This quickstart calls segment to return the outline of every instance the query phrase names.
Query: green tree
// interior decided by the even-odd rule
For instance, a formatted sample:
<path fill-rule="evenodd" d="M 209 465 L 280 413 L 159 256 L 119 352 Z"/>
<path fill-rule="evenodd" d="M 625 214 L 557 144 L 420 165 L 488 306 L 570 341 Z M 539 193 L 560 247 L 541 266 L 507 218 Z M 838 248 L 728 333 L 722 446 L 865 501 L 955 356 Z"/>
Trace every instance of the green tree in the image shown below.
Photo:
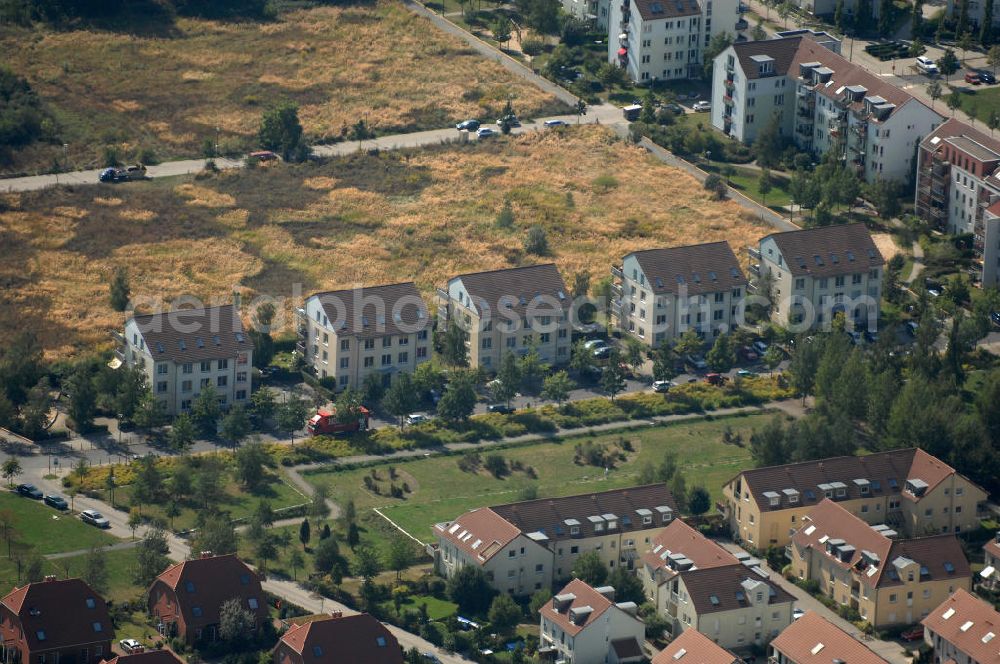
<path fill-rule="evenodd" d="M 405 416 L 413 412 L 419 402 L 411 374 L 403 372 L 397 375 L 382 399 L 382 405 L 387 413 L 398 419 L 400 429 L 404 427 Z"/>
<path fill-rule="evenodd" d="M 476 402 L 476 395 L 474 387 L 474 379 L 470 372 L 458 372 L 453 377 L 437 405 L 437 414 L 443 419 L 451 423 L 467 420 L 472 413 Z"/>
<path fill-rule="evenodd" d="M 608 364 L 601 376 L 600 384 L 603 391 L 609 395 L 613 402 L 616 395 L 625 390 L 626 386 L 625 375 L 622 365 L 621 357 L 617 348 L 613 348 L 609 355 Z"/>
<path fill-rule="evenodd" d="M 771 344 L 768 348 L 764 355 L 763 360 L 770 373 L 773 374 L 774 369 L 778 367 L 783 360 L 783 354 L 780 348 L 775 344 Z"/>
<path fill-rule="evenodd" d="M 308 155 L 308 148 L 303 142 L 303 129 L 298 117 L 298 106 L 291 102 L 282 102 L 275 107 L 264 112 L 258 136 L 260 144 L 263 148 L 277 152 L 287 161 L 301 161 Z"/>
<path fill-rule="evenodd" d="M 252 640 L 255 628 L 255 615 L 248 609 L 243 608 L 243 602 L 238 598 L 232 598 L 222 603 L 219 608 L 219 638 L 224 642 L 233 646 L 245 643 Z"/>
<path fill-rule="evenodd" d="M 544 398 L 551 401 L 555 401 L 560 409 L 564 401 L 568 399 L 570 390 L 573 388 L 573 384 L 566 371 L 560 370 L 548 376 L 544 380 L 541 395 Z"/>
<path fill-rule="evenodd" d="M 402 571 L 408 569 L 413 562 L 414 557 L 413 546 L 411 542 L 403 536 L 397 535 L 391 540 L 387 559 L 388 567 L 396 573 L 396 581 L 399 582 Z"/>
<path fill-rule="evenodd" d="M 328 501 L 329 490 L 327 484 L 316 484 L 313 493 L 309 509 L 309 515 L 317 519 L 325 517 L 329 515 L 330 509 Z M 328 524 L 324 527 L 328 530 Z"/>
<path fill-rule="evenodd" d="M 182 451 L 186 450 L 193 444 L 196 434 L 195 426 L 190 416 L 186 413 L 182 413 L 175 418 L 168 436 L 169 446 L 176 451 Z"/>
<path fill-rule="evenodd" d="M 251 443 L 237 450 L 234 456 L 234 475 L 244 486 L 251 490 L 259 488 L 265 481 L 267 477 L 267 467 L 273 464 L 273 460 L 261 443 Z"/>
<path fill-rule="evenodd" d="M 522 613 L 521 609 L 507 593 L 500 593 L 493 599 L 488 612 L 488 619 L 493 629 L 502 636 L 510 636 L 522 618 Z"/>
<path fill-rule="evenodd" d="M 932 102 L 932 109 L 936 101 L 941 98 L 943 92 L 941 84 L 937 80 L 930 82 L 927 86 L 927 95 L 931 98 Z"/>
<path fill-rule="evenodd" d="M 440 352 L 443 360 L 449 365 L 459 367 L 464 367 L 468 366 L 468 349 L 466 345 L 467 333 L 453 320 L 449 320 L 442 336 Z"/>
<path fill-rule="evenodd" d="M 529 610 L 533 620 L 538 620 L 540 611 L 552 598 L 552 591 L 544 587 L 541 589 L 536 591 L 531 597 L 529 601 Z"/>
<path fill-rule="evenodd" d="M 687 497 L 688 507 L 688 512 L 693 515 L 697 516 L 706 513 L 711 507 L 711 497 L 709 492 L 703 485 L 696 485 L 690 489 Z"/>
<path fill-rule="evenodd" d="M 496 222 L 496 227 L 503 229 L 511 229 L 514 225 L 515 217 L 510 200 L 505 199 L 500 210 L 497 215 Z"/>
<path fill-rule="evenodd" d="M 491 393 L 494 400 L 509 405 L 510 400 L 516 396 L 521 379 L 520 369 L 517 356 L 512 352 L 508 352 L 502 357 L 496 380 L 490 384 Z"/>
<path fill-rule="evenodd" d="M 91 547 L 84 560 L 84 567 L 81 577 L 86 582 L 95 590 L 100 593 L 106 593 L 108 589 L 109 574 L 107 566 L 107 558 L 103 547 Z"/>
<path fill-rule="evenodd" d="M 205 551 L 209 551 L 216 555 L 224 555 L 237 552 L 238 536 L 232 524 L 228 518 L 222 515 L 213 515 L 207 517 L 201 527 L 196 530 L 194 539 L 191 546 L 192 555 L 196 556 Z"/>
<path fill-rule="evenodd" d="M 148 455 L 139 458 L 135 463 L 138 467 L 132 486 L 132 499 L 140 504 L 158 503 L 164 490 L 163 477 L 154 455 Z"/>
<path fill-rule="evenodd" d="M 779 165 L 784 151 L 785 142 L 781 134 L 780 115 L 774 114 L 758 135 L 753 145 L 754 153 L 756 157 L 757 164 L 763 168 L 772 168 Z"/>
<path fill-rule="evenodd" d="M 712 347 L 706 355 L 706 361 L 712 370 L 718 372 L 728 372 L 736 362 L 735 352 L 732 346 L 729 335 L 723 333 L 719 333 Z"/>
<path fill-rule="evenodd" d="M 130 289 L 127 269 L 124 267 L 117 267 L 112 276 L 109 287 L 110 293 L 110 302 L 113 309 L 118 312 L 124 312 L 128 306 L 130 299 Z"/>
<path fill-rule="evenodd" d="M 588 551 L 577 558 L 572 567 L 572 575 L 593 587 L 602 586 L 607 578 L 607 568 L 596 551 Z"/>
<path fill-rule="evenodd" d="M 495 40 L 499 43 L 505 45 L 511 38 L 512 34 L 510 20 L 505 17 L 497 17 L 491 24 L 491 31 Z"/>
<path fill-rule="evenodd" d="M 251 423 L 244 407 L 240 405 L 231 407 L 222 420 L 221 427 L 221 434 L 224 439 L 230 442 L 235 446 L 239 446 L 249 433 L 251 429 Z"/>
<path fill-rule="evenodd" d="M 535 225 L 529 228 L 524 243 L 524 248 L 525 252 L 539 256 L 545 256 L 549 254 L 550 250 L 546 232 L 544 228 L 538 225 Z"/>
<path fill-rule="evenodd" d="M 995 45 L 990 47 L 989 51 L 987 53 L 987 62 L 993 70 L 995 75 L 998 66 L 1000 66 L 1000 45 Z"/>
<path fill-rule="evenodd" d="M 791 358 L 789 369 L 792 385 L 796 392 L 802 396 L 804 402 L 806 397 L 814 393 L 816 376 L 819 365 L 821 348 L 820 344 L 800 339 L 796 345 L 796 349 Z"/>
<path fill-rule="evenodd" d="M 292 435 L 304 426 L 308 413 L 309 406 L 307 402 L 297 395 L 292 394 L 284 403 L 278 405 L 276 409 L 276 424 L 279 431 Z"/>
<path fill-rule="evenodd" d="M 471 565 L 467 565 L 460 568 L 447 582 L 447 596 L 458 605 L 460 610 L 466 614 L 481 614 L 487 611 L 496 592 L 490 584 L 481 568 Z"/>
<path fill-rule="evenodd" d="M 216 436 L 218 431 L 218 421 L 221 415 L 221 411 L 218 394 L 212 386 L 205 386 L 192 404 L 191 413 L 192 420 L 200 435 L 205 438 L 212 438 Z"/>
<path fill-rule="evenodd" d="M 770 175 L 770 171 L 766 168 L 762 168 L 760 172 L 758 183 L 758 190 L 761 195 L 763 205 L 766 206 L 766 199 L 767 195 L 773 189 L 773 183 Z"/>
<path fill-rule="evenodd" d="M 688 510 L 686 479 L 683 472 L 675 472 L 671 480 L 671 493 L 680 512 L 687 512 Z"/>
<path fill-rule="evenodd" d="M 345 573 L 348 567 L 346 559 L 342 556 L 335 538 L 331 537 L 327 537 L 319 541 L 314 550 L 314 567 L 316 571 L 322 574 L 329 574 L 338 583 Z"/>
<path fill-rule="evenodd" d="M 154 524 L 147 532 L 136 548 L 136 563 L 133 580 L 138 585 L 146 587 L 170 564 L 167 556 L 169 550 L 165 533 L 162 528 Z"/>
<path fill-rule="evenodd" d="M 780 465 L 787 463 L 789 458 L 788 444 L 786 440 L 786 435 L 781 416 L 776 415 L 759 430 L 755 429 L 750 436 L 749 447 L 753 459 L 757 467 L 764 467 Z"/>
<path fill-rule="evenodd" d="M 703 78 L 711 82 L 712 74 L 712 65 L 716 56 L 717 56 L 734 43 L 735 39 L 730 33 L 724 31 L 711 38 L 710 42 L 705 48 L 703 59 Z"/>
<path fill-rule="evenodd" d="M 938 59 L 937 63 L 939 70 L 945 77 L 946 82 L 948 81 L 949 77 L 957 71 L 960 65 L 959 61 L 952 49 L 946 48 L 944 51 L 942 56 Z"/>
<path fill-rule="evenodd" d="M 641 368 L 645 360 L 645 346 L 635 338 L 630 337 L 626 337 L 624 347 L 624 355 L 623 360 L 635 371 Z"/>
<path fill-rule="evenodd" d="M 980 26 L 980 30 L 978 36 L 980 44 L 984 47 L 988 47 L 993 40 L 993 2 L 984 2 L 984 16 Z"/>
<path fill-rule="evenodd" d="M 129 518 L 127 524 L 131 532 L 133 542 L 135 539 L 136 530 L 142 525 L 142 518 L 140 510 L 137 508 L 132 508 L 129 514 Z"/>
<path fill-rule="evenodd" d="M 615 602 L 633 602 L 637 605 L 641 604 L 646 601 L 645 594 L 642 583 L 638 577 L 623 566 L 616 566 L 611 572 L 607 580 L 607 585 L 612 586 L 615 590 Z"/>
<path fill-rule="evenodd" d="M 520 388 L 525 394 L 536 395 L 540 392 L 543 384 L 544 377 L 550 373 L 550 365 L 542 361 L 536 346 L 532 345 L 525 354 L 521 356 L 518 365 L 518 372 L 520 376 Z"/>
<path fill-rule="evenodd" d="M 250 401 L 250 411 L 258 424 L 263 424 L 274 417 L 277 407 L 277 403 L 275 391 L 267 387 L 261 387 L 252 393 Z"/>
<path fill-rule="evenodd" d="M 967 51 L 973 46 L 973 39 L 971 33 L 965 30 L 957 39 L 956 44 L 962 53 L 960 64 L 966 60 L 967 56 Z"/>
<path fill-rule="evenodd" d="M 679 355 L 683 356 L 692 355 L 696 355 L 702 352 L 704 342 L 694 329 L 688 329 L 679 337 L 675 345 L 675 352 Z"/>
<path fill-rule="evenodd" d="M 302 554 L 298 549 L 294 549 L 290 552 L 288 563 L 293 572 L 293 581 L 297 580 L 297 570 L 302 568 L 305 562 Z"/>
<path fill-rule="evenodd" d="M 668 342 L 664 342 L 653 351 L 653 363 L 652 372 L 654 381 L 668 381 L 672 379 L 676 376 L 673 350 Z"/>
<path fill-rule="evenodd" d="M 887 220 L 899 215 L 901 208 L 901 194 L 899 185 L 895 181 L 878 178 L 874 184 L 868 186 L 865 197 L 874 205 L 881 219 Z"/>
<path fill-rule="evenodd" d="M 754 41 L 762 41 L 767 39 L 767 34 L 766 30 L 762 27 L 762 22 L 758 20 L 757 24 L 751 29 L 751 39 Z M 839 4 L 843 2 L 843 0 L 838 0 Z"/>
<path fill-rule="evenodd" d="M 8 482 L 9 487 L 13 487 L 13 480 L 23 472 L 22 466 L 17 458 L 10 455 L 4 462 L 2 466 L 2 475 Z"/>
<path fill-rule="evenodd" d="M 299 530 L 299 538 L 304 550 L 307 546 L 311 538 L 311 526 L 308 517 L 301 522 Z"/>
<path fill-rule="evenodd" d="M 585 346 L 585 341 L 581 339 L 576 342 L 573 347 L 570 360 L 570 367 L 580 375 L 588 375 L 596 365 L 596 362 L 592 351 Z"/>
<path fill-rule="evenodd" d="M 892 0 L 880 0 L 879 5 L 879 12 L 877 28 L 880 34 L 891 34 L 894 26 L 893 15 L 893 5 Z"/>
<path fill-rule="evenodd" d="M 335 418 L 338 423 L 345 424 L 351 424 L 359 421 L 361 414 L 361 394 L 356 390 L 348 388 L 343 390 L 339 395 L 335 403 Z"/>
<path fill-rule="evenodd" d="M 961 93 L 957 90 L 953 90 L 951 94 L 947 97 L 946 103 L 948 107 L 952 112 L 952 116 L 954 117 L 954 114 L 957 109 L 961 108 L 962 104 L 962 100 Z"/>
<path fill-rule="evenodd" d="M 377 551 L 373 548 L 369 546 L 359 546 L 354 552 L 354 558 L 353 573 L 358 577 L 362 578 L 365 585 L 370 586 L 375 578 L 382 572 L 382 563 Z"/>
<path fill-rule="evenodd" d="M 272 362 L 275 350 L 273 340 L 270 333 L 273 320 L 276 313 L 275 305 L 270 302 L 263 302 L 254 310 L 252 317 L 252 326 L 248 333 L 254 346 L 253 359 L 254 366 L 261 368 L 268 366 Z"/>

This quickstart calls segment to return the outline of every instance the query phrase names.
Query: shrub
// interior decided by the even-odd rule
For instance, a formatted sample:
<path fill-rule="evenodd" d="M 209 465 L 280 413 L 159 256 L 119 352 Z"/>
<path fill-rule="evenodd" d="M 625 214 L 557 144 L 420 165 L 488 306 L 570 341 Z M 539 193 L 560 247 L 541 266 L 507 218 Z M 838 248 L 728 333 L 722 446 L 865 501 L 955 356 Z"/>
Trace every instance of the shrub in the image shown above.
<path fill-rule="evenodd" d="M 549 247 L 545 230 L 540 226 L 531 226 L 529 230 L 524 243 L 524 248 L 526 252 L 540 256 L 546 256 L 549 252 Z"/>
<path fill-rule="evenodd" d="M 533 57 L 541 54 L 544 49 L 544 45 L 541 40 L 529 38 L 523 41 L 521 45 L 522 49 L 521 49 L 524 54 Z"/>

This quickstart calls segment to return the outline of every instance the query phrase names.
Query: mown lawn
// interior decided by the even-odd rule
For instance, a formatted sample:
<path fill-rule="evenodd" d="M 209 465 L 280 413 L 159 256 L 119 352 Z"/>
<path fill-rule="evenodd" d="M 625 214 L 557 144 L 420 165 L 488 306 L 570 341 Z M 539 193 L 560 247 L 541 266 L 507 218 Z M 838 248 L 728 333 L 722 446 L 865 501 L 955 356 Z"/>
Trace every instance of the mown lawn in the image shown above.
<path fill-rule="evenodd" d="M 386 489 L 390 483 L 388 466 L 343 471 L 325 470 L 306 474 L 312 484 L 326 484 L 333 499 L 340 504 L 353 497 L 362 516 L 376 508 L 408 532 L 424 542 L 431 538 L 433 524 L 454 518 L 470 508 L 516 501 L 526 487 L 537 487 L 539 496 L 558 496 L 605 490 L 636 484 L 641 470 L 647 464 L 659 464 L 668 450 L 675 453 L 690 485 L 696 483 L 704 484 L 717 500 L 721 496 L 721 484 L 751 462 L 747 448 L 722 443 L 723 431 L 729 426 L 747 440 L 752 428 L 759 427 L 772 416 L 764 414 L 743 417 L 706 420 L 506 449 L 498 452 L 507 460 L 521 462 L 527 471 L 517 471 L 502 479 L 496 479 L 484 470 L 475 473 L 462 471 L 457 464 L 462 456 L 439 456 L 394 464 L 398 485 L 406 483 L 411 491 L 398 500 L 388 497 Z M 602 468 L 574 463 L 575 445 L 584 441 L 611 444 L 627 440 L 634 450 L 605 476 Z M 366 489 L 364 479 L 374 471 L 379 479 L 373 481 L 380 491 L 378 495 Z M 482 456 L 492 453 L 484 449 Z"/>
<path fill-rule="evenodd" d="M 973 87 L 959 81 L 956 84 L 960 93 L 959 97 L 961 101 L 961 110 L 982 122 L 977 128 L 985 133 L 990 131 L 986 124 L 991 114 L 996 113 L 1000 114 L 1000 86 L 983 86 Z M 944 106 L 950 92 L 946 86 L 943 96 L 939 101 L 943 104 L 941 112 L 947 115 L 948 109 Z"/>
<path fill-rule="evenodd" d="M 48 507 L 42 503 L 7 492 L 1 492 L 0 497 L 0 518 L 4 523 L 1 545 L 4 550 L 11 542 L 15 548 L 29 549 L 41 555 L 69 551 L 116 543 L 119 539 L 83 522 L 77 516 Z"/>
<path fill-rule="evenodd" d="M 136 568 L 136 548 L 106 551 L 103 555 L 106 561 L 107 577 L 107 586 L 102 593 L 105 598 L 116 602 L 133 601 L 141 597 L 146 589 L 134 583 L 134 575 Z M 86 555 L 82 555 L 46 561 L 57 570 L 60 578 L 77 577 L 82 575 L 85 568 Z"/>

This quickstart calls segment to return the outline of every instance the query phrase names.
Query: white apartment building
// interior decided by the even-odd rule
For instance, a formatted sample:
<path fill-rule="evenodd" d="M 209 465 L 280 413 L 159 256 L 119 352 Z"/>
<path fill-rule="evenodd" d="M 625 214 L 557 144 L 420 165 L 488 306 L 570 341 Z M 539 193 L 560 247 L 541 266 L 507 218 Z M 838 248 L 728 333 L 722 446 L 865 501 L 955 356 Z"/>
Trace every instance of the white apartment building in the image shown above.
<path fill-rule="evenodd" d="M 735 326 L 739 307 L 746 292 L 747 280 L 740 269 L 737 259 L 726 241 L 682 247 L 638 251 L 625 256 L 620 267 L 612 267 L 613 286 L 612 317 L 614 324 L 624 333 L 648 346 L 656 347 L 693 329 L 709 342 L 720 332 L 728 332 Z"/>
<path fill-rule="evenodd" d="M 360 388 L 369 374 L 378 374 L 384 386 L 389 386 L 397 373 L 412 373 L 418 365 L 429 360 L 431 355 L 430 324 L 426 306 L 412 282 L 319 293 L 310 296 L 298 312 L 298 350 L 319 378 L 336 377 L 337 388 Z"/>
<path fill-rule="evenodd" d="M 610 586 L 594 588 L 581 580 L 573 579 L 539 610 L 540 622 L 539 655 L 570 664 L 621 664 L 646 661 L 642 645 L 645 639 L 645 625 L 637 616 L 637 606 L 632 602 L 615 603 L 615 589 Z"/>
<path fill-rule="evenodd" d="M 930 613 L 921 623 L 924 627 L 924 642 L 933 649 L 934 664 L 942 664 L 949 661 L 959 664 L 1000 664 L 1000 613 L 989 603 L 960 588 L 950 597 Z"/>
<path fill-rule="evenodd" d="M 984 287 L 1000 286 L 1000 167 L 1000 141 L 954 118 L 946 121 L 920 143 L 918 155 L 917 184 L 915 195 L 915 213 L 938 230 L 951 234 L 974 234 L 973 247 L 979 268 L 979 281 Z"/>
<path fill-rule="evenodd" d="M 705 49 L 716 35 L 726 33 L 735 38 L 744 37 L 749 23 L 740 15 L 740 0 L 610 0 L 608 62 L 621 66 L 632 81 L 639 83 L 654 83 L 658 81 L 697 78 L 702 75 Z"/>
<path fill-rule="evenodd" d="M 976 581 L 985 585 L 992 590 L 1000 587 L 1000 531 L 998 531 L 993 538 L 984 544 L 984 568 L 980 571 Z"/>
<path fill-rule="evenodd" d="M 713 73 L 712 102 L 712 124 L 737 140 L 749 143 L 776 117 L 782 134 L 791 138 L 799 148 L 820 157 L 832 150 L 870 184 L 882 179 L 906 182 L 914 171 L 914 159 L 918 143 L 942 123 L 943 116 L 902 90 L 826 48 L 809 36 L 735 44 L 717 56 Z"/>
<path fill-rule="evenodd" d="M 772 321 L 795 332 L 828 328 L 837 312 L 842 312 L 855 329 L 875 331 L 879 320 L 884 260 L 864 224 L 852 223 L 770 234 L 760 240 L 759 248 L 750 250 L 751 264 L 750 271 L 763 281 L 770 280 L 772 292 Z"/>
<path fill-rule="evenodd" d="M 675 637 L 690 630 L 703 633 L 723 648 L 746 648 L 752 645 L 763 645 L 792 622 L 794 598 L 769 579 L 757 560 L 749 558 L 742 561 L 682 521 L 676 520 L 655 537 L 648 552 L 644 555 L 638 573 L 648 599 L 670 623 L 671 634 Z"/>
<path fill-rule="evenodd" d="M 568 15 L 593 25 L 600 31 L 606 31 L 608 27 L 611 0 L 562 0 L 562 5 L 564 12 Z"/>
<path fill-rule="evenodd" d="M 217 307 L 182 309 L 156 314 L 134 316 L 126 322 L 123 335 L 117 339 L 122 344 L 117 353 L 122 363 L 141 369 L 145 374 L 154 398 L 161 404 L 166 415 L 175 415 L 189 411 L 193 402 L 205 387 L 211 386 L 216 391 L 221 407 L 227 408 L 235 404 L 247 404 L 251 392 L 253 344 L 244 331 L 238 308 L 232 304 Z"/>
<path fill-rule="evenodd" d="M 507 353 L 525 354 L 534 347 L 542 361 L 551 364 L 564 364 L 569 361 L 571 344 L 570 295 L 554 263 L 544 264 L 460 275 L 449 280 L 446 290 L 438 289 L 438 323 L 442 327 L 452 320 L 467 333 L 468 360 L 471 367 L 495 372 L 500 366 L 503 355 Z"/>
<path fill-rule="evenodd" d="M 580 495 L 540 499 L 471 510 L 452 521 L 436 524 L 433 529 L 437 542 L 433 553 L 437 572 L 448 578 L 464 566 L 475 565 L 481 568 L 496 589 L 518 595 L 529 594 L 570 577 L 575 560 L 584 553 L 595 551 L 610 570 L 621 565 L 631 570 L 636 560 L 657 532 L 672 521 L 677 513 L 673 496 L 663 483 Z"/>

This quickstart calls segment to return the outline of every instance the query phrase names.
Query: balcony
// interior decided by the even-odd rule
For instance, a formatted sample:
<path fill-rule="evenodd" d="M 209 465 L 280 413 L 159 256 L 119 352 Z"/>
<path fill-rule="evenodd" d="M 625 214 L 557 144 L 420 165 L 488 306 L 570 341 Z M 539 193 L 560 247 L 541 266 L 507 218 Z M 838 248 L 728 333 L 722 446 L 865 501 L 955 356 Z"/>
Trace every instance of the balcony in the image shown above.
<path fill-rule="evenodd" d="M 622 284 L 618 283 L 614 283 L 610 285 L 610 289 L 613 295 L 619 298 L 623 297 L 623 288 Z"/>
<path fill-rule="evenodd" d="M 860 123 L 851 125 L 851 131 L 857 135 L 864 138 L 867 134 L 867 124 Z"/>
<path fill-rule="evenodd" d="M 306 356 L 306 342 L 302 340 L 298 340 L 295 346 L 296 352 L 302 356 Z"/>
<path fill-rule="evenodd" d="M 746 253 L 750 259 L 760 261 L 762 257 L 760 252 L 758 248 L 753 246 L 746 246 Z"/>
<path fill-rule="evenodd" d="M 760 264 L 756 263 L 749 263 L 749 271 L 753 274 L 759 277 L 761 273 L 761 269 Z"/>
<path fill-rule="evenodd" d="M 730 106 L 733 105 L 733 98 L 731 94 L 731 93 L 726 92 L 723 96 L 723 103 Z"/>
<path fill-rule="evenodd" d="M 735 85 L 734 81 L 727 77 L 724 82 L 724 85 L 727 91 L 731 94 L 734 89 Z"/>
<path fill-rule="evenodd" d="M 622 279 L 624 278 L 624 274 L 621 266 L 612 265 L 610 269 L 611 274 L 613 278 Z"/>
<path fill-rule="evenodd" d="M 738 31 L 744 31 L 749 28 L 749 24 L 745 19 L 741 17 L 736 23 L 735 29 Z"/>

